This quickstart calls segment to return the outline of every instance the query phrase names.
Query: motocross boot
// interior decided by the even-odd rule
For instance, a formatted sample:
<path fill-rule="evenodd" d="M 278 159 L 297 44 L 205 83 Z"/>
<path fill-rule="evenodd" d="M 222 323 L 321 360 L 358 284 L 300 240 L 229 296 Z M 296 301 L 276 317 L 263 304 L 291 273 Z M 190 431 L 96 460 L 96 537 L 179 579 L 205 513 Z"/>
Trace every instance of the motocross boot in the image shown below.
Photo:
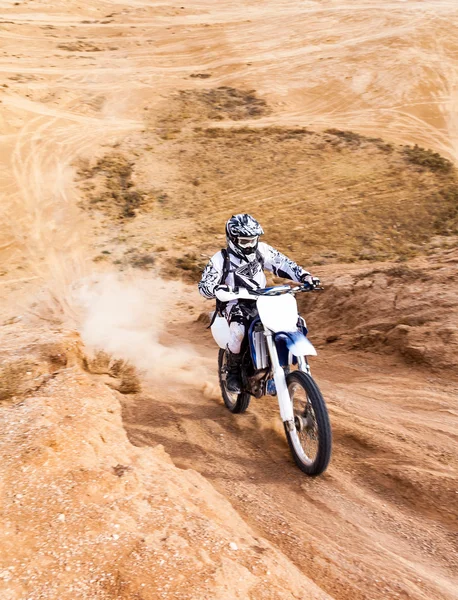
<path fill-rule="evenodd" d="M 227 348 L 226 352 L 227 360 L 227 367 L 226 386 L 227 390 L 231 393 L 240 393 L 242 385 L 241 374 L 241 370 L 242 354 L 234 354 Z"/>

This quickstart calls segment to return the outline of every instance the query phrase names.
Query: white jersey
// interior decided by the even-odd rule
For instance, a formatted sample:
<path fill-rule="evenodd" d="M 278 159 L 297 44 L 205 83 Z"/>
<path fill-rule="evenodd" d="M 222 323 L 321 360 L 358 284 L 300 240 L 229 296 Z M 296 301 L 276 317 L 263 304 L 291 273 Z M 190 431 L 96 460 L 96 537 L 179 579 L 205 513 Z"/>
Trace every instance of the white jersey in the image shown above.
<path fill-rule="evenodd" d="M 303 276 L 310 274 L 284 255 L 267 244 L 259 242 L 256 257 L 253 261 L 244 260 L 227 250 L 230 261 L 228 273 L 224 281 L 222 281 L 225 264 L 225 258 L 222 251 L 217 252 L 210 260 L 205 269 L 198 287 L 202 296 L 210 299 L 215 298 L 215 289 L 218 285 L 225 284 L 233 287 L 237 286 L 249 289 L 262 288 L 266 286 L 266 278 L 264 272 L 264 268 L 280 277 L 299 282 Z"/>

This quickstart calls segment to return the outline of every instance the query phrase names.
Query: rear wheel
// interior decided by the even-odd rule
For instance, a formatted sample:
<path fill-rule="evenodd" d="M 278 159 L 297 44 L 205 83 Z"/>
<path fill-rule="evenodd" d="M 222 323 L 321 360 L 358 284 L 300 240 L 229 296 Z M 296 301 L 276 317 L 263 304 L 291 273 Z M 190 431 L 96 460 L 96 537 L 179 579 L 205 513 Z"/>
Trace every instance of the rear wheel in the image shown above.
<path fill-rule="evenodd" d="M 224 402 L 229 411 L 233 413 L 242 413 L 246 411 L 249 405 L 251 395 L 245 392 L 237 393 L 228 392 L 226 385 L 227 369 L 227 357 L 226 350 L 220 348 L 218 358 L 218 372 L 221 391 Z"/>
<path fill-rule="evenodd" d="M 332 444 L 332 436 L 329 418 L 326 406 L 320 390 L 310 375 L 299 371 L 292 371 L 286 378 L 289 394 L 293 405 L 294 419 L 294 429 L 290 432 L 286 427 L 286 434 L 289 446 L 297 466 L 308 475 L 319 475 L 325 471 L 330 461 Z"/>

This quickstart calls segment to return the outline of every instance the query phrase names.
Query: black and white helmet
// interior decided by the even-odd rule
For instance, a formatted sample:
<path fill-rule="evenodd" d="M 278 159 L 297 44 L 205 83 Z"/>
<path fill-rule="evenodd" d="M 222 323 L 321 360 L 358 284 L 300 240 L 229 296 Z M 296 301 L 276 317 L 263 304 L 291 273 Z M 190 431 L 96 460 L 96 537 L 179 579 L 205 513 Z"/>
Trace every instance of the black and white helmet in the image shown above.
<path fill-rule="evenodd" d="M 258 246 L 259 236 L 263 234 L 264 232 L 259 222 L 247 213 L 234 215 L 226 222 L 226 235 L 228 248 L 236 255 L 247 260 L 253 260 L 256 255 L 256 251 Z"/>

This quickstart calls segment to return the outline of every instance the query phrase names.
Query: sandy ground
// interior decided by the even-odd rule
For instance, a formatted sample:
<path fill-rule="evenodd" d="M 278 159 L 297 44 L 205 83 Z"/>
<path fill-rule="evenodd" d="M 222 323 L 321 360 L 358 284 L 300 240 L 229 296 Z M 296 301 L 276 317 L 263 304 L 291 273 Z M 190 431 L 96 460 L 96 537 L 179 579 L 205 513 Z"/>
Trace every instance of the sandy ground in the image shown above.
<path fill-rule="evenodd" d="M 326 474 L 316 480 L 304 479 L 291 461 L 280 422 L 275 398 L 253 399 L 247 413 L 239 416 L 229 415 L 222 404 L 214 373 L 215 356 L 214 343 L 200 322 L 185 322 L 174 313 L 164 340 L 170 343 L 169 332 L 199 348 L 201 363 L 207 370 L 204 392 L 190 390 L 188 386 L 170 391 L 162 383 L 144 387 L 144 393 L 123 400 L 124 421 L 130 441 L 143 447 L 161 443 L 179 467 L 197 469 L 228 498 L 247 522 L 277 547 L 327 593 L 336 598 L 455 598 L 458 562 L 456 508 L 457 459 L 456 446 L 456 398 L 458 386 L 457 378 L 406 366 L 401 356 L 349 352 L 320 343 L 320 356 L 313 361 L 313 372 L 327 400 L 333 426 L 334 448 L 332 463 Z M 313 311 L 309 324 L 313 341 Z"/>
<path fill-rule="evenodd" d="M 159 451 L 133 449 L 125 438 L 114 465 L 116 435 L 123 433 L 119 414 L 109 425 L 108 446 L 80 459 L 77 469 L 95 470 L 84 481 L 90 492 L 73 495 L 75 474 L 69 466 L 62 474 L 62 493 L 77 505 L 88 525 L 87 546 L 64 561 L 51 554 L 67 542 L 51 527 L 48 538 L 40 511 L 54 524 L 61 513 L 45 493 L 37 495 L 37 511 L 16 511 L 23 497 L 11 496 L 14 484 L 35 485 L 43 458 L 66 444 L 41 439 L 42 427 L 59 427 L 63 406 L 51 403 L 36 431 L 32 398 L 53 397 L 82 403 L 95 440 L 100 413 L 91 413 L 91 400 L 101 397 L 100 411 L 118 402 L 100 381 L 88 382 L 78 361 L 41 391 L 42 378 L 62 371 L 63 365 L 40 367 L 34 358 L 17 395 L 36 393 L 25 404 L 8 404 L 5 418 L 18 452 L 28 435 L 39 451 L 28 449 L 20 478 L 15 482 L 13 461 L 4 466 L 5 513 L 16 537 L 2 557 L 2 592 L 8 600 L 39 598 L 168 598 L 152 551 L 168 552 L 153 535 L 165 525 L 160 510 L 144 525 L 153 537 L 142 547 L 141 527 L 145 509 L 141 502 L 123 505 L 126 524 L 151 571 L 129 583 L 129 571 L 138 573 L 132 546 L 123 546 L 114 563 L 106 547 L 99 565 L 89 562 L 91 543 L 106 530 L 93 525 L 105 511 L 96 483 L 101 476 L 107 493 L 122 504 L 126 491 L 105 474 L 123 460 L 139 461 L 138 494 L 152 494 L 147 465 L 159 477 L 176 480 L 176 501 L 191 506 L 193 484 L 200 491 L 193 515 L 204 505 L 212 540 L 227 547 L 238 529 L 253 546 L 255 536 L 272 555 L 263 565 L 263 574 L 277 565 L 275 588 L 247 575 L 254 558 L 249 552 L 239 564 L 231 554 L 228 568 L 224 552 L 192 561 L 202 538 L 197 535 L 185 553 L 194 568 L 184 572 L 194 587 L 186 596 L 186 580 L 177 581 L 175 598 L 305 598 L 328 594 L 336 599 L 457 598 L 457 385 L 450 371 L 429 372 L 428 368 L 406 367 L 399 356 L 383 356 L 324 345 L 313 369 L 329 404 L 334 431 L 334 457 L 328 473 L 315 481 L 304 478 L 291 464 L 273 399 L 254 400 L 248 413 L 238 418 L 226 413 L 215 390 L 215 349 L 196 317 L 205 307 L 194 289 L 172 284 L 156 298 L 145 279 L 130 281 L 130 293 L 107 282 L 108 296 L 92 291 L 85 297 L 87 306 L 97 306 L 88 319 L 75 306 L 75 289 L 83 277 L 99 278 L 113 266 L 92 261 L 94 254 L 124 243 L 133 235 L 153 238 L 154 250 L 175 244 L 186 232 L 190 216 L 165 210 L 129 223 L 107 222 L 101 213 L 80 211 L 77 175 L 81 159 L 93 161 L 121 145 L 138 154 L 153 188 L 179 191 L 180 164 L 170 159 L 176 135 L 164 116 L 176 90 L 200 91 L 220 85 L 252 90 L 270 107 L 263 115 L 241 115 L 238 126 L 276 126 L 351 129 L 395 143 L 420 143 L 456 160 L 458 148 L 457 95 L 458 6 L 454 0 L 390 2 L 324 0 L 319 2 L 273 1 L 167 3 L 134 1 L 90 2 L 0 1 L 0 107 L 2 172 L 0 314 L 11 347 L 31 347 L 16 329 L 19 317 L 38 339 L 46 329 L 60 324 L 80 329 L 88 345 L 98 345 L 137 364 L 153 363 L 140 394 L 122 396 L 123 420 L 129 439 L 138 447 L 162 445 L 179 468 L 194 469 L 205 478 L 175 469 Z M 143 334 L 145 323 L 163 326 L 162 343 Z M 139 142 L 151 144 L 151 127 L 165 144 L 153 146 L 147 160 Z M 78 524 L 72 521 L 65 535 L 71 548 L 78 547 Z M 76 450 L 84 437 L 84 421 L 77 426 L 70 448 Z M 79 568 L 85 573 L 73 589 L 66 573 Z M 183 356 L 169 344 L 178 339 L 189 346 Z M 120 318 L 122 311 L 145 315 L 140 321 Z M 65 573 L 58 586 L 49 585 L 49 574 Z M 207 114 L 203 124 L 231 127 Z M 231 192 L 233 202 L 243 202 L 243 189 Z M 110 565 L 122 575 L 104 581 Z M 262 192 L 274 197 L 283 190 L 272 186 Z M 11 566 L 21 569 L 21 582 L 11 576 Z M 211 571 L 210 584 L 195 573 Z M 36 525 L 28 537 L 24 524 L 31 521 Z M 45 483 L 52 487 L 53 461 Z M 162 506 L 158 489 L 151 505 Z M 171 311 L 167 306 L 171 297 L 180 299 Z M 17 420 L 14 405 L 25 413 Z M 187 520 L 176 520 L 184 532 Z"/>

